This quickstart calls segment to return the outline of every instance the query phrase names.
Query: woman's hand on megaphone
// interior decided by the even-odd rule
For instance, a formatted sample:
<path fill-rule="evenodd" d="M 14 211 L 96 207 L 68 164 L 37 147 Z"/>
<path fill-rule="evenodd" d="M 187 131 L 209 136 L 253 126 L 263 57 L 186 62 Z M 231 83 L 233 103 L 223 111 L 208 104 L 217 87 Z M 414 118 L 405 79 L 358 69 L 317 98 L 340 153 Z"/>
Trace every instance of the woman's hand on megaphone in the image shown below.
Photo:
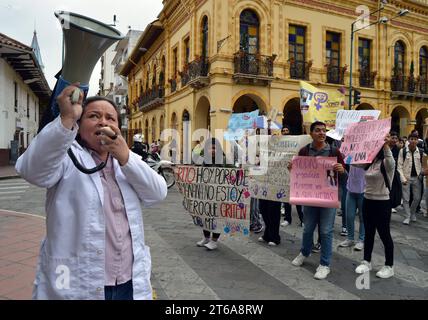
<path fill-rule="evenodd" d="M 61 121 L 64 126 L 65 127 L 71 130 L 75 125 L 80 118 L 82 113 L 83 94 L 79 87 L 80 83 L 75 83 L 65 88 L 57 98 L 57 102 L 60 110 Z M 76 96 L 75 90 L 79 90 L 79 96 L 76 103 L 73 103 L 73 96 Z"/>

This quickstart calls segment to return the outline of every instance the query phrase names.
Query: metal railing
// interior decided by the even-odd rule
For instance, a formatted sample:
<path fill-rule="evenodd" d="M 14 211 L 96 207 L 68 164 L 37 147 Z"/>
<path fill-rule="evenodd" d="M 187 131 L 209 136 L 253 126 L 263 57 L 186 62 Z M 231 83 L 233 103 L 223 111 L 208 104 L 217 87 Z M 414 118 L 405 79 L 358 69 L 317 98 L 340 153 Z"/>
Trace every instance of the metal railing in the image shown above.
<path fill-rule="evenodd" d="M 343 67 L 328 65 L 326 65 L 327 71 L 327 81 L 328 83 L 337 84 L 344 84 L 344 79 L 346 69 L 347 71 L 347 66 Z"/>
<path fill-rule="evenodd" d="M 243 51 L 240 51 L 234 54 L 234 70 L 235 74 L 243 74 L 265 76 L 269 77 L 273 77 L 273 63 L 276 57 L 275 55 L 271 56 L 268 56 L 256 54 L 250 54 Z"/>
<path fill-rule="evenodd" d="M 297 62 L 292 60 L 288 62 L 290 63 L 290 78 L 294 79 L 309 80 L 309 72 L 312 65 L 312 61 L 306 62 Z"/>
<path fill-rule="evenodd" d="M 359 82 L 361 87 L 374 88 L 375 80 L 377 73 L 378 72 L 373 72 L 368 69 L 363 69 L 361 70 L 360 71 L 359 78 Z"/>

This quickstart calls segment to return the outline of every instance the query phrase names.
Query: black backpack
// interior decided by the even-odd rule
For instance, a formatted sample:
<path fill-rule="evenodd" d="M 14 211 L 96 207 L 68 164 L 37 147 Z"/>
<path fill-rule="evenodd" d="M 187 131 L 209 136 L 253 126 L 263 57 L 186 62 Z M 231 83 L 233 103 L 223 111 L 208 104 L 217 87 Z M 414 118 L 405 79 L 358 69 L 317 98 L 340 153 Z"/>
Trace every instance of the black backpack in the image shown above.
<path fill-rule="evenodd" d="M 394 171 L 394 177 L 391 185 L 387 176 L 383 160 L 381 162 L 380 170 L 384 178 L 385 184 L 389 191 L 390 200 L 391 206 L 391 208 L 394 208 L 400 205 L 402 200 L 402 186 L 400 177 L 398 172 L 396 168 Z"/>

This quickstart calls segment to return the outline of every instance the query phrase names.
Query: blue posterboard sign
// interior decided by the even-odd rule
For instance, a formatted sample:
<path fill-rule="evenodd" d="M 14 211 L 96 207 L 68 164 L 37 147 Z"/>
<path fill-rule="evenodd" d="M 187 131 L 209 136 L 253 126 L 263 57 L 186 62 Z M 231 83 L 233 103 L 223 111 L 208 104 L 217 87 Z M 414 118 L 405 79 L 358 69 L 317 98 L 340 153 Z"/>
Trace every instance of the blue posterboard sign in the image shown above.
<path fill-rule="evenodd" d="M 256 110 L 252 112 L 240 113 L 235 113 L 231 115 L 228 124 L 227 132 L 225 132 L 224 137 L 227 140 L 240 140 L 243 136 L 246 130 L 254 128 L 254 124 L 259 114 L 259 110 Z"/>

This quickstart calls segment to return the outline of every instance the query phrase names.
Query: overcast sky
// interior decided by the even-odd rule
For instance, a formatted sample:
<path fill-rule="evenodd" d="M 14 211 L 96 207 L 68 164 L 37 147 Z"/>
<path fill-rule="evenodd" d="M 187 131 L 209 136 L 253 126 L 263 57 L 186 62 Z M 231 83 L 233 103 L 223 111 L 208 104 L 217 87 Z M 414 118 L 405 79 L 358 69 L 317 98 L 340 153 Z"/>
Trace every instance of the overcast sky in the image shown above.
<path fill-rule="evenodd" d="M 79 0 L 68 1 L 54 0 L 0 0 L 0 32 L 29 46 L 30 46 L 35 25 L 43 62 L 45 66 L 45 76 L 52 90 L 56 80 L 54 76 L 61 68 L 61 55 L 62 31 L 59 23 L 53 12 L 57 10 L 69 11 L 84 15 L 108 24 L 113 23 L 113 14 L 117 16 L 116 28 L 125 35 L 129 26 L 136 30 L 144 30 L 147 24 L 155 20 L 162 9 L 162 0 Z M 89 95 L 95 95 L 98 91 L 98 81 L 100 77 L 100 63 L 98 63 L 94 70 L 91 78 Z"/>

